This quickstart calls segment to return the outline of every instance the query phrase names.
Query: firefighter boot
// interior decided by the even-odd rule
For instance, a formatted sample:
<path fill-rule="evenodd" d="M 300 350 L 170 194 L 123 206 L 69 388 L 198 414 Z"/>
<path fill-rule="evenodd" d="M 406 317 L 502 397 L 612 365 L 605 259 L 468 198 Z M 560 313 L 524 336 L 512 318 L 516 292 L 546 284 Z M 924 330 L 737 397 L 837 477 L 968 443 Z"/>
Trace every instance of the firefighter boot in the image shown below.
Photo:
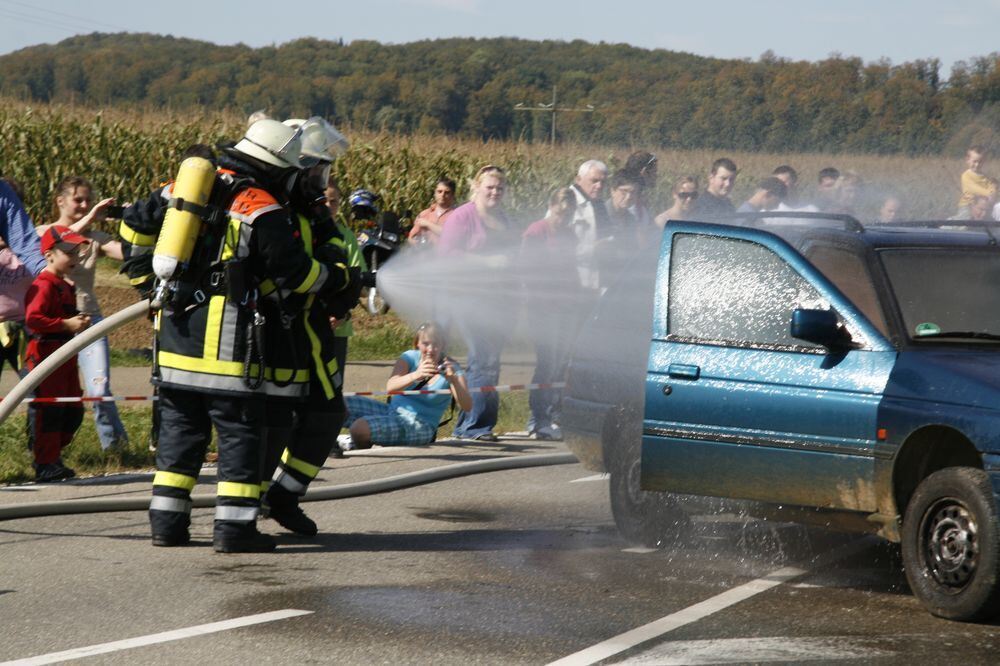
<path fill-rule="evenodd" d="M 152 545 L 159 547 L 175 547 L 187 545 L 190 541 L 190 518 L 191 502 L 189 498 L 173 497 L 154 494 L 149 512 L 152 537 Z M 164 492 L 162 488 L 154 486 L 154 492 Z"/>
<path fill-rule="evenodd" d="M 286 529 L 298 535 L 310 537 L 315 536 L 318 530 L 316 523 L 307 516 L 299 505 L 299 496 L 292 493 L 279 485 L 275 484 L 269 489 L 262 502 L 267 505 L 267 516 L 273 519 Z"/>
<path fill-rule="evenodd" d="M 186 531 L 174 533 L 154 533 L 152 536 L 152 545 L 159 547 L 176 547 L 186 545 L 190 543 L 190 534 Z"/>
<path fill-rule="evenodd" d="M 272 536 L 259 532 L 255 523 L 237 523 L 216 520 L 214 529 L 213 544 L 215 552 L 224 553 L 253 553 L 270 552 L 276 550 L 276 541 Z"/>

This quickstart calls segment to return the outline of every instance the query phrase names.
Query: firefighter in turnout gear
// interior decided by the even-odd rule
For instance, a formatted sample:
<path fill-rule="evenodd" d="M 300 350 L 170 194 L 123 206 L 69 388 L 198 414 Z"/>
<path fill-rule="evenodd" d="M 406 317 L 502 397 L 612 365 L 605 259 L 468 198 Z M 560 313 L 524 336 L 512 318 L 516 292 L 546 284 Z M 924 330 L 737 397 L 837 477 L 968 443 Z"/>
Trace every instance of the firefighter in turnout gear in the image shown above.
<path fill-rule="evenodd" d="M 343 367 L 337 353 L 337 342 L 329 322 L 331 314 L 343 319 L 357 303 L 361 288 L 359 268 L 351 267 L 348 287 L 340 292 L 298 295 L 297 299 L 303 302 L 302 312 L 291 323 L 291 327 L 301 333 L 294 338 L 304 340 L 303 355 L 309 359 L 309 393 L 304 401 L 292 402 L 268 398 L 265 476 L 266 493 L 262 501 L 265 514 L 293 533 L 305 536 L 314 536 L 318 527 L 300 508 L 299 501 L 331 452 L 346 415 L 342 392 Z M 339 266 L 347 261 L 346 243 L 325 205 L 325 190 L 332 162 L 347 146 L 347 140 L 323 119 L 315 117 L 307 120 L 288 120 L 284 124 L 302 131 L 301 174 L 291 197 L 291 202 L 307 252 L 329 265 Z M 274 481 L 267 481 L 272 470 Z"/>
<path fill-rule="evenodd" d="M 189 257 L 180 256 L 169 279 L 160 275 L 152 300 L 163 304 L 155 315 L 153 384 L 159 389 L 160 427 L 150 518 L 154 546 L 181 546 L 190 541 L 191 492 L 195 485 L 214 425 L 218 446 L 217 499 L 212 545 L 219 552 L 263 552 L 275 549 L 275 539 L 257 531 L 262 468 L 265 394 L 302 399 L 308 389 L 308 373 L 284 361 L 269 369 L 267 341 L 280 351 L 273 330 L 284 331 L 281 315 L 267 322 L 264 289 L 269 284 L 273 293 L 329 297 L 347 288 L 349 275 L 342 265 L 329 267 L 308 255 L 288 209 L 288 191 L 299 170 L 300 132 L 271 119 L 256 122 L 235 146 L 222 148 L 209 200 L 203 205 L 174 196 L 174 191 L 190 191 L 179 179 L 148 201 L 135 204 L 124 214 L 122 233 L 128 254 L 127 270 L 138 288 L 148 287 L 148 253 L 155 242 L 153 267 L 161 245 L 182 247 L 156 236 L 171 232 L 170 215 L 174 210 L 194 213 L 203 221 Z"/>

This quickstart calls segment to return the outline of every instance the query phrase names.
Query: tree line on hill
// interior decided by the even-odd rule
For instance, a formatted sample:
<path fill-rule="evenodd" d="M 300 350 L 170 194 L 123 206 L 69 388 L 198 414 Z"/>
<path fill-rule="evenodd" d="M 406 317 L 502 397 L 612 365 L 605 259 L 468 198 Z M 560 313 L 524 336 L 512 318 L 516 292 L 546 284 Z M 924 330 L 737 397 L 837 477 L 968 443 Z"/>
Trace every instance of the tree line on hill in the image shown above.
<path fill-rule="evenodd" d="M 523 40 L 511 38 L 430 40 L 394 46 L 370 41 L 340 42 L 304 39 L 273 47 L 220 46 L 205 42 L 145 34 L 94 34 L 31 47 L 0 57 L 0 94 L 24 100 L 92 105 L 139 105 L 183 111 L 192 107 L 232 108 L 245 113 L 262 108 L 276 116 L 318 114 L 350 127 L 404 133 L 439 132 L 484 138 L 548 140 L 552 114 L 517 110 L 517 103 L 531 108 L 550 101 L 556 88 L 560 106 L 596 109 L 591 113 L 564 112 L 557 115 L 557 137 L 569 141 L 668 148 L 696 148 L 778 152 L 858 152 L 884 154 L 960 153 L 971 142 L 992 144 L 1000 125 L 1000 53 L 958 63 L 945 81 L 936 58 L 898 64 L 834 55 L 820 62 L 789 61 L 765 52 L 757 61 L 716 59 L 663 50 L 647 50 L 619 44 Z"/>

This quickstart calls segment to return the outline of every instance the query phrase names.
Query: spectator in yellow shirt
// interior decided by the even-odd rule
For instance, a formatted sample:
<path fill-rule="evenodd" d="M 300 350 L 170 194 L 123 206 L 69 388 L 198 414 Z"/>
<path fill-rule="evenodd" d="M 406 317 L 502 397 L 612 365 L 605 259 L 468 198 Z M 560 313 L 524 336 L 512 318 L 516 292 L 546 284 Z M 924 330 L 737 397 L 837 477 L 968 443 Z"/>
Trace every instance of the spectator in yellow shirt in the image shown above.
<path fill-rule="evenodd" d="M 982 173 L 981 169 L 986 157 L 986 149 L 980 145 L 973 145 L 967 150 L 966 157 L 967 170 L 961 174 L 961 196 L 958 203 L 958 219 L 969 219 L 969 209 L 975 197 L 983 196 L 995 200 L 997 193 L 997 182 L 991 178 Z"/>

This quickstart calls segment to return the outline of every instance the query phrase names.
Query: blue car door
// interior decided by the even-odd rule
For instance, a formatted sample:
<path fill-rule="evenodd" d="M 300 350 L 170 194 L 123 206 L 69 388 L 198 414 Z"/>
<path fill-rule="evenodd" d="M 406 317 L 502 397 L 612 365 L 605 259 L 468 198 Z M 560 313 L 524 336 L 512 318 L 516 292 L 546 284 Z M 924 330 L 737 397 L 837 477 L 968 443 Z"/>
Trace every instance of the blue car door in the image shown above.
<path fill-rule="evenodd" d="M 746 499 L 795 505 L 871 511 L 876 509 L 874 486 L 878 407 L 897 352 L 849 300 L 788 244 L 770 233 L 712 225 L 672 225 L 664 237 L 664 256 L 658 269 L 654 331 L 647 372 L 642 460 L 642 484 L 645 489 Z M 789 335 L 794 309 L 833 309 L 851 334 L 858 348 L 836 353 Z"/>

